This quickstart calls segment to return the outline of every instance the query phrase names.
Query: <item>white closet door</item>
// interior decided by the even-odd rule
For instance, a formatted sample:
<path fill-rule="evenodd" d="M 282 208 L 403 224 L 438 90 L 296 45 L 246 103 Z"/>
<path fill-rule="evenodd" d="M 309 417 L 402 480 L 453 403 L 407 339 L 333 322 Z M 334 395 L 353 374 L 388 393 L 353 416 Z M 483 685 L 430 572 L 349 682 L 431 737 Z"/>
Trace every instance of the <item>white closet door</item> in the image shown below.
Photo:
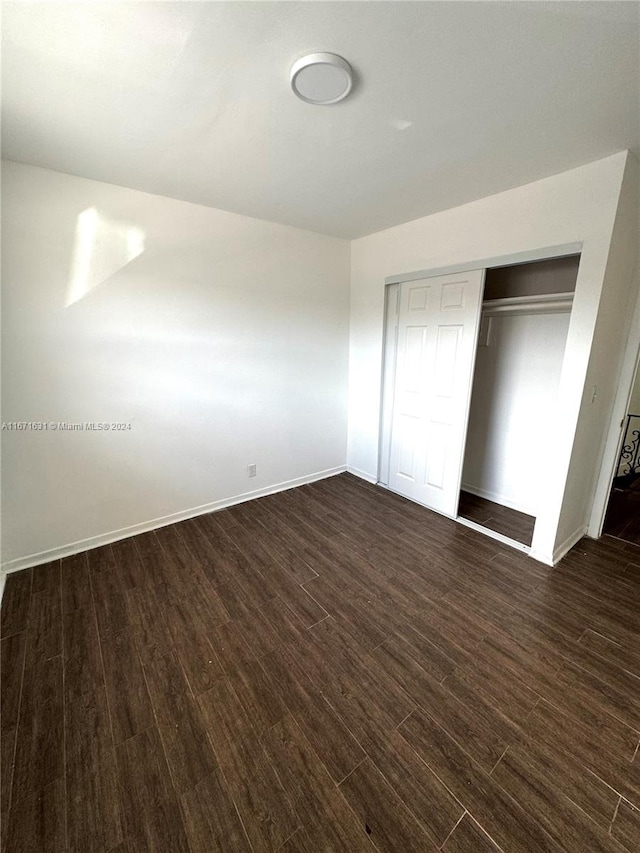
<path fill-rule="evenodd" d="M 452 517 L 457 513 L 464 450 L 484 278 L 484 269 L 401 283 L 398 340 L 391 439 L 389 485 L 392 490 Z"/>

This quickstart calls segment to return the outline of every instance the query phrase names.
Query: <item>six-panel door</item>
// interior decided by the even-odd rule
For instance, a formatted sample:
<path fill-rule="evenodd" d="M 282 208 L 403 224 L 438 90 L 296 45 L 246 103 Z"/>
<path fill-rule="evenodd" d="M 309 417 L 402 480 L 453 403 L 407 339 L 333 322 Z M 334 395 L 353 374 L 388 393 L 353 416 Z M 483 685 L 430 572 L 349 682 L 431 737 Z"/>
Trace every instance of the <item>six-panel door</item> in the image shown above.
<path fill-rule="evenodd" d="M 401 283 L 390 456 L 389 488 L 442 513 L 455 517 L 457 510 L 484 278 L 484 269 Z"/>

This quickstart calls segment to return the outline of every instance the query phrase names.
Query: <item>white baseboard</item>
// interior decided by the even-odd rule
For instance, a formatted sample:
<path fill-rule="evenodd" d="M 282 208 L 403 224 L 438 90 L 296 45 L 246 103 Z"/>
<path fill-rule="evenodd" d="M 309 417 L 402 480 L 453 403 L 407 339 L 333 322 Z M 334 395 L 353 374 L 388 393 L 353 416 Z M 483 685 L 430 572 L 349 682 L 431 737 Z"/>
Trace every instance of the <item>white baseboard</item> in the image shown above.
<path fill-rule="evenodd" d="M 346 469 L 347 472 L 374 485 L 378 482 L 377 477 L 359 469 L 351 466 L 347 466 Z"/>
<path fill-rule="evenodd" d="M 229 498 L 216 501 L 119 529 L 6 562 L 0 569 L 0 578 L 3 584 L 5 574 L 45 563 L 108 544 L 181 521 L 219 510 L 260 497 L 272 494 L 333 476 L 345 472 L 347 466 L 338 466 L 298 478 L 276 484 Z"/>
<path fill-rule="evenodd" d="M 553 565 L 556 565 L 565 555 L 579 540 L 585 536 L 587 529 L 586 525 L 582 525 L 566 538 L 563 543 L 562 543 L 554 549 L 553 556 Z"/>
<path fill-rule="evenodd" d="M 0 572 L 0 605 L 1 605 L 5 584 L 6 578 L 6 574 L 2 572 Z"/>
<path fill-rule="evenodd" d="M 587 527 L 583 524 L 567 537 L 561 544 L 556 547 L 551 555 L 545 552 L 531 551 L 530 554 L 533 558 L 549 566 L 555 566 L 582 537 L 586 535 Z"/>
<path fill-rule="evenodd" d="M 472 494 L 499 504 L 508 508 L 530 515 L 535 516 L 536 513 L 529 507 L 513 501 L 501 494 L 462 482 L 461 489 Z"/>
<path fill-rule="evenodd" d="M 544 552 L 539 551 L 535 550 L 530 550 L 529 554 L 532 558 L 541 563 L 548 566 L 553 567 L 555 564 L 553 560 L 553 557 Z"/>

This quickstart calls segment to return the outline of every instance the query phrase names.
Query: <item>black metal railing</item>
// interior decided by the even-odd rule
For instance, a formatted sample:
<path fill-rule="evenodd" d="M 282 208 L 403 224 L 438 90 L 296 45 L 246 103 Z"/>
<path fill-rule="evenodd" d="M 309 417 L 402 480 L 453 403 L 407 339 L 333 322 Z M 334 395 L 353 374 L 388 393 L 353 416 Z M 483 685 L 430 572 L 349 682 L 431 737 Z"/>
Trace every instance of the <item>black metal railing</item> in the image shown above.
<path fill-rule="evenodd" d="M 624 438 L 618 462 L 615 481 L 618 487 L 623 487 L 631 483 L 636 477 L 640 476 L 640 415 L 636 414 L 628 414 Z"/>

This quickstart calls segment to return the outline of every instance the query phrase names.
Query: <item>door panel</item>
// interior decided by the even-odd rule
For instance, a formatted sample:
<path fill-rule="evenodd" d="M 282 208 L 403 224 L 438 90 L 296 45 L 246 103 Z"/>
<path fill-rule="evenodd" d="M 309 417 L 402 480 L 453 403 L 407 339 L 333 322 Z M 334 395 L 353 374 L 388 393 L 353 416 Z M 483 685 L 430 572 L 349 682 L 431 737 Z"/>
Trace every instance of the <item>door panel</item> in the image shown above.
<path fill-rule="evenodd" d="M 474 361 L 481 306 L 484 269 L 403 283 L 400 287 L 394 400 L 391 427 L 389 488 L 447 515 L 455 516 L 457 511 Z"/>
<path fill-rule="evenodd" d="M 392 429 L 397 350 L 397 325 L 399 310 L 400 284 L 394 283 L 385 287 L 385 328 L 383 360 L 384 364 L 382 396 L 381 429 L 381 436 L 378 478 L 381 484 L 388 486 L 389 482 L 391 437 Z"/>

